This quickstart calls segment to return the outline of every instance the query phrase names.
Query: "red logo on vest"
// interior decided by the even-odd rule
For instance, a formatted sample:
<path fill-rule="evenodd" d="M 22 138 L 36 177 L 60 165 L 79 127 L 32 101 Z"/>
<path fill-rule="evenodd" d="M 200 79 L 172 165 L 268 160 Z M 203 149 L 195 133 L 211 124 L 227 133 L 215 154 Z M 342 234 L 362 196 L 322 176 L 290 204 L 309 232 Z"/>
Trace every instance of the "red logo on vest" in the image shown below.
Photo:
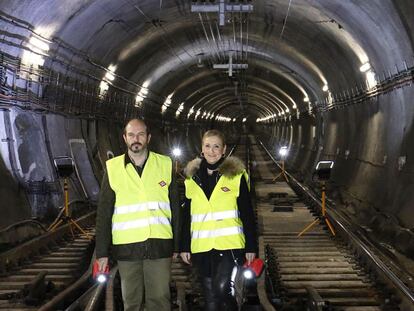
<path fill-rule="evenodd" d="M 231 190 L 229 188 L 225 187 L 221 187 L 221 190 L 224 192 L 228 192 Z"/>
<path fill-rule="evenodd" d="M 162 188 L 163 187 L 167 185 L 165 181 L 164 182 L 163 180 L 159 182 L 159 184 Z"/>

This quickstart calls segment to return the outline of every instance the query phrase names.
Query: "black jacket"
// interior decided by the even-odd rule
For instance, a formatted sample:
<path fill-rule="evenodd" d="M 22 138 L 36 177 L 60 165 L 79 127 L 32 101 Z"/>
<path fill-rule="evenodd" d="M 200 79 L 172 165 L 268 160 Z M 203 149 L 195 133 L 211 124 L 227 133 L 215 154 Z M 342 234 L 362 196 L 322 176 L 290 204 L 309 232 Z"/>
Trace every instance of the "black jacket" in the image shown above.
<path fill-rule="evenodd" d="M 178 239 L 180 215 L 179 198 L 178 189 L 174 170 L 172 170 L 172 181 L 169 187 L 169 197 L 172 216 L 172 221 L 173 239 L 151 239 L 141 242 L 117 245 L 112 245 L 112 216 L 114 211 L 115 197 L 115 193 L 110 186 L 107 174 L 104 175 L 102 182 L 98 204 L 96 223 L 96 258 L 112 256 L 114 260 L 127 260 L 154 259 L 171 257 L 173 252 L 178 252 L 179 248 Z M 145 168 L 145 162 L 142 167 L 134 166 L 137 172 L 140 176 Z M 127 153 L 125 153 L 125 165 L 134 165 L 131 161 Z"/>
<path fill-rule="evenodd" d="M 240 218 L 243 224 L 243 229 L 246 243 L 244 251 L 257 253 L 258 249 L 257 245 L 256 224 L 256 220 L 251 201 L 249 190 L 245 178 L 241 178 L 240 185 L 239 196 L 237 199 L 237 204 Z M 200 167 L 201 159 L 195 159 L 188 164 L 185 170 L 185 174 L 187 178 L 192 178 L 203 190 L 209 199 L 214 187 L 221 175 L 236 175 L 244 170 L 244 166 L 238 158 L 232 157 L 227 157 L 219 167 L 218 172 L 213 177 L 212 184 L 209 185 L 209 181 L 202 183 L 202 172 L 200 172 Z M 191 207 L 191 200 L 187 199 L 186 198 L 182 215 L 182 227 L 180 243 L 180 251 L 185 252 L 190 252 L 191 246 L 191 233 L 190 229 L 191 221 L 191 215 L 190 211 Z"/>

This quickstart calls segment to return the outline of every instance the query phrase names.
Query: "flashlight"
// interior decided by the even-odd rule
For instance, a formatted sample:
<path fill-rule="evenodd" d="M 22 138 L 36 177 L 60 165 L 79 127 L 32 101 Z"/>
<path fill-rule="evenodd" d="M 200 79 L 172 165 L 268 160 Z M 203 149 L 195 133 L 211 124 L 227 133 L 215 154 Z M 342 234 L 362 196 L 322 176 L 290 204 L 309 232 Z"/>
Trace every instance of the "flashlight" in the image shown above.
<path fill-rule="evenodd" d="M 243 275 L 245 279 L 252 279 L 254 276 L 254 272 L 249 268 L 245 268 L 243 272 Z"/>
<path fill-rule="evenodd" d="M 102 271 L 99 270 L 99 262 L 97 259 L 94 263 L 93 268 L 93 274 L 92 272 L 93 277 L 97 282 L 102 283 L 106 282 L 108 278 L 109 274 L 109 265 L 106 265 L 104 270 Z"/>
<path fill-rule="evenodd" d="M 255 258 L 249 265 L 247 261 L 246 261 L 243 266 L 245 268 L 244 273 L 243 275 L 247 278 L 251 278 L 255 277 L 258 278 L 261 274 L 264 268 L 264 264 L 263 260 L 259 258 Z"/>

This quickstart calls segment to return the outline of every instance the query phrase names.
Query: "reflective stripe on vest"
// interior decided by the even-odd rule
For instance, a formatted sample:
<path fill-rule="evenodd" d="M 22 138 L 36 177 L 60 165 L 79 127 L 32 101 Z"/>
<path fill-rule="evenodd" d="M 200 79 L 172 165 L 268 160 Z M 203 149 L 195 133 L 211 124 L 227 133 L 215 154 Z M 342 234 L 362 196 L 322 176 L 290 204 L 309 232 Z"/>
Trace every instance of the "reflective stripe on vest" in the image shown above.
<path fill-rule="evenodd" d="M 114 214 L 124 214 L 136 212 L 139 212 L 147 210 L 155 210 L 159 208 L 165 210 L 169 210 L 171 205 L 167 202 L 146 202 L 144 203 L 136 204 L 123 206 L 119 206 L 115 207 L 114 212 Z"/>
<path fill-rule="evenodd" d="M 225 228 L 213 230 L 207 230 L 193 231 L 191 235 L 192 239 L 213 238 L 227 236 L 231 235 L 242 234 L 243 232 L 243 228 L 241 227 L 232 227 L 228 228 Z"/>
<path fill-rule="evenodd" d="M 214 220 L 222 220 L 230 218 L 238 218 L 238 211 L 236 210 L 232 210 L 230 211 L 218 212 L 205 214 L 193 215 L 192 214 L 191 219 L 192 223 L 202 222 Z"/>
<path fill-rule="evenodd" d="M 232 178 L 221 175 L 208 201 L 203 191 L 193 179 L 188 178 L 185 180 L 186 192 L 186 197 L 191 200 L 191 249 L 192 253 L 196 253 L 208 251 L 212 249 L 222 250 L 229 249 L 239 249 L 245 247 L 245 240 L 242 223 L 239 217 L 237 206 L 237 198 L 239 194 L 240 180 L 245 173 L 244 172 Z"/>
<path fill-rule="evenodd" d="M 168 188 L 171 182 L 172 170 L 172 163 L 170 158 L 165 156 L 150 152 L 141 177 L 140 177 L 131 163 L 128 163 L 125 167 L 125 155 L 120 156 L 107 161 L 107 168 L 109 184 L 115 193 L 115 201 L 114 212 L 112 218 L 112 240 L 113 244 L 125 244 L 144 241 L 150 238 L 172 239 L 171 216 L 171 212 L 168 194 Z"/>
<path fill-rule="evenodd" d="M 165 217 L 150 217 L 150 218 L 135 220 L 131 221 L 114 223 L 112 226 L 112 230 L 126 230 L 143 227 L 148 226 L 149 224 L 153 225 L 157 224 L 164 225 L 169 225 L 170 223 L 169 219 Z"/>

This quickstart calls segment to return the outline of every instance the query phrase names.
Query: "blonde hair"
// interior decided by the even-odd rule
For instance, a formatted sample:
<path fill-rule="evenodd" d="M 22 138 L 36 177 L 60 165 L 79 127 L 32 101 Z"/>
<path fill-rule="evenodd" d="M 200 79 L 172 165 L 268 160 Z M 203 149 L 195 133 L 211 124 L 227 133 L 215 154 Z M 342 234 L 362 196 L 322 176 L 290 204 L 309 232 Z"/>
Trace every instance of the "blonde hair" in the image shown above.
<path fill-rule="evenodd" d="M 226 145 L 225 137 L 223 133 L 221 131 L 214 129 L 206 131 L 202 137 L 202 144 L 204 140 L 204 139 L 210 137 L 214 136 L 219 137 L 223 144 L 223 146 Z"/>

